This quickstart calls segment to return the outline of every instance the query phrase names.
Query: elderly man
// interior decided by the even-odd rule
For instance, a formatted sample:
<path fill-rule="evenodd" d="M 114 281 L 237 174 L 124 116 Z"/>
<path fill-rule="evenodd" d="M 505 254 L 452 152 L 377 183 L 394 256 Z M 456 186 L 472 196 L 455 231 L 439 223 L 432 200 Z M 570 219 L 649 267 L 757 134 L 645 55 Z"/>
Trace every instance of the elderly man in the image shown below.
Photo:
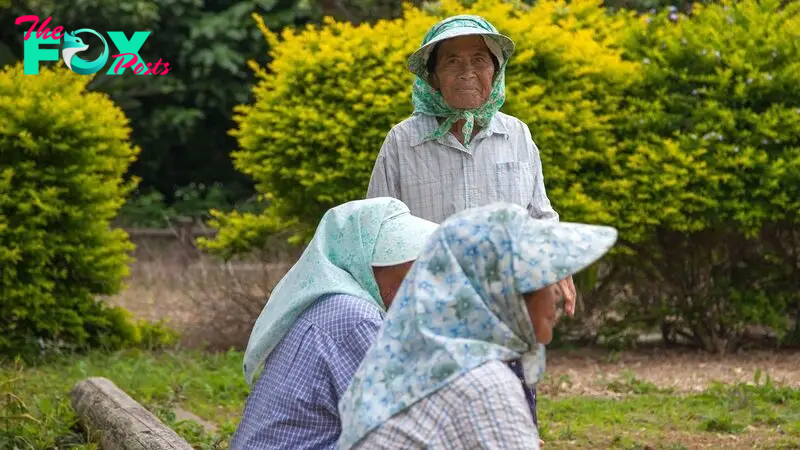
<path fill-rule="evenodd" d="M 428 31 L 421 47 L 410 56 L 408 66 L 410 71 L 416 75 L 412 95 L 415 114 L 390 129 L 375 163 L 366 197 L 391 196 L 406 203 L 414 215 L 439 223 L 451 215 L 462 210 L 500 201 L 518 204 L 528 209 L 533 218 L 557 221 L 559 217 L 547 197 L 539 152 L 525 123 L 499 111 L 505 100 L 505 67 L 514 50 L 513 40 L 499 33 L 489 22 L 479 16 L 461 15 L 442 20 Z M 561 284 L 567 315 L 574 313 L 575 289 L 571 276 Z"/>
<path fill-rule="evenodd" d="M 499 33 L 489 22 L 479 16 L 461 15 L 443 20 L 431 28 L 425 36 L 421 47 L 409 57 L 408 69 L 416 75 L 412 95 L 414 114 L 391 129 L 380 150 L 371 177 L 367 197 L 391 196 L 405 202 L 413 214 L 437 223 L 462 210 L 501 201 L 518 204 L 527 209 L 533 218 L 556 221 L 560 218 L 552 207 L 546 193 L 540 156 L 527 125 L 518 119 L 500 112 L 505 99 L 505 68 L 514 50 L 513 40 Z M 570 276 L 559 285 L 568 315 L 574 312 L 575 289 Z"/>

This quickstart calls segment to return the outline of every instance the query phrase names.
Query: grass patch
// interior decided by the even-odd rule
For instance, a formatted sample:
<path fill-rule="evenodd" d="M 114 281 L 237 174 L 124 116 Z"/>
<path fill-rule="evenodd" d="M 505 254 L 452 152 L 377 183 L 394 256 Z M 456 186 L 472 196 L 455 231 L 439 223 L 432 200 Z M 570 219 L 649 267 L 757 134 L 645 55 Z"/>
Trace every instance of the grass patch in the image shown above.
<path fill-rule="evenodd" d="M 636 378 L 635 374 L 628 369 L 621 374 L 621 379 L 613 381 L 607 384 L 607 389 L 612 392 L 623 394 L 667 394 L 672 393 L 673 389 L 664 388 L 660 388 L 653 383 Z"/>
<path fill-rule="evenodd" d="M 75 425 L 75 417 L 69 405 L 69 391 L 75 382 L 89 376 L 106 376 L 174 429 L 197 449 L 227 449 L 249 390 L 241 373 L 242 354 L 238 352 L 211 354 L 196 352 L 152 352 L 133 350 L 109 354 L 98 353 L 55 360 L 43 365 L 27 367 L 11 364 L 0 365 L 0 448 L 36 449 L 45 448 L 96 449 L 97 445 L 85 442 L 85 435 Z M 754 384 L 714 385 L 701 394 L 680 395 L 638 379 L 629 372 L 607 386 L 615 398 L 578 396 L 562 397 L 541 396 L 539 410 L 542 436 L 549 449 L 572 448 L 663 449 L 710 448 L 800 448 L 800 391 L 775 385 L 769 378 L 762 380 L 757 376 Z M 218 431 L 211 436 L 194 422 L 176 420 L 174 407 L 181 407 L 218 426 Z"/>
<path fill-rule="evenodd" d="M 715 384 L 703 393 L 690 395 L 677 395 L 627 374 L 622 380 L 609 384 L 609 391 L 628 394 L 621 398 L 588 397 L 568 397 L 551 400 L 544 396 L 540 398 L 540 417 L 543 438 L 548 442 L 548 448 L 661 448 L 666 449 L 693 448 L 700 442 L 717 443 L 732 448 L 774 448 L 782 446 L 786 448 L 800 448 L 800 390 L 774 385 L 768 377 L 763 383 L 757 379 L 756 383 L 731 385 Z"/>
<path fill-rule="evenodd" d="M 76 419 L 70 405 L 69 392 L 75 382 L 90 376 L 102 376 L 109 379 L 176 431 L 196 448 L 227 448 L 249 389 L 241 373 L 242 353 L 235 352 L 211 354 L 199 352 L 152 352 L 132 350 L 108 354 L 98 352 L 83 356 L 61 358 L 40 366 L 23 367 L 18 364 L 3 364 L 0 369 L 0 395 L 0 448 L 36 449 L 61 448 L 94 449 L 95 445 L 86 443 L 85 434 L 76 427 Z M 217 434 L 208 436 L 195 422 L 177 420 L 172 411 L 177 405 L 219 426 Z"/>

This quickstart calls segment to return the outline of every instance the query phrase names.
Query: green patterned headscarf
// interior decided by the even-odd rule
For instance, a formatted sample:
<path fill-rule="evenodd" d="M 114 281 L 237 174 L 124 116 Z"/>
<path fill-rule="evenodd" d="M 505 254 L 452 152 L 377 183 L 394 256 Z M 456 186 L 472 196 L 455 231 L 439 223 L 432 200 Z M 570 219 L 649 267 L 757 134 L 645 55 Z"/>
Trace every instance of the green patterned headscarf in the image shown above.
<path fill-rule="evenodd" d="M 468 146 L 475 123 L 485 128 L 505 101 L 505 69 L 509 58 L 515 49 L 511 39 L 499 33 L 493 25 L 481 17 L 472 15 L 458 15 L 444 20 L 433 26 L 425 36 L 421 47 L 410 56 L 408 64 L 408 69 L 416 75 L 412 90 L 412 100 L 415 114 L 425 114 L 446 119 L 427 138 L 438 138 L 447 134 L 454 123 L 462 119 L 466 120 L 463 128 L 464 144 Z M 430 85 L 427 80 L 431 74 L 427 72 L 427 61 L 435 45 L 445 40 L 466 35 L 481 35 L 492 53 L 498 59 L 499 65 L 488 100 L 480 107 L 473 109 L 456 109 L 447 104 L 441 93 Z"/>

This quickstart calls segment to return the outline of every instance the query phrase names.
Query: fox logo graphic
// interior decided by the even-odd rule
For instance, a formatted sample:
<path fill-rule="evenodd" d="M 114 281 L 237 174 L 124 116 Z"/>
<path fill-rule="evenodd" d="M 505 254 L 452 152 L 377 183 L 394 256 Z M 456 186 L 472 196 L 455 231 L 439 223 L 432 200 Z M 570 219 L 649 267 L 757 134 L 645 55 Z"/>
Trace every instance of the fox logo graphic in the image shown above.
<path fill-rule="evenodd" d="M 64 43 L 62 49 L 62 57 L 68 67 L 72 69 L 71 61 L 72 57 L 77 53 L 88 49 L 88 45 L 84 45 L 81 39 L 74 36 L 74 34 L 69 34 L 69 33 L 64 36 Z"/>
<path fill-rule="evenodd" d="M 64 35 L 64 43 L 62 49 L 62 56 L 65 63 L 70 69 L 79 74 L 85 75 L 92 74 L 98 71 L 106 64 L 109 55 L 108 46 L 103 36 L 91 29 L 82 29 Z M 74 35 L 82 32 L 86 32 L 91 33 L 99 37 L 103 43 L 104 47 L 102 54 L 95 61 L 88 62 L 77 56 L 76 53 L 89 49 L 88 45 L 85 45 L 82 40 Z"/>

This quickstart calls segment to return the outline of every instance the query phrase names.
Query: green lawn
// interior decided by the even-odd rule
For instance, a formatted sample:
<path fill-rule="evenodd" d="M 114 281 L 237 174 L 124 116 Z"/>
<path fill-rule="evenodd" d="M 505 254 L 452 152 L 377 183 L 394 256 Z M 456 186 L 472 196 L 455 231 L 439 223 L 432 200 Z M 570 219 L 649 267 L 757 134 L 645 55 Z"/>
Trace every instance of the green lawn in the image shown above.
<path fill-rule="evenodd" d="M 96 353 L 86 356 L 68 358 L 42 366 L 25 368 L 12 364 L 0 366 L 2 422 L 0 429 L 0 448 L 97 448 L 84 442 L 69 405 L 68 392 L 75 382 L 87 376 L 103 376 L 110 379 L 175 429 L 197 448 L 227 448 L 248 390 L 240 371 L 241 353 L 205 354 L 198 352 L 159 352 L 128 351 L 110 354 Z M 540 407 L 542 434 L 549 448 L 670 448 L 800 448 L 800 391 L 776 386 L 768 380 L 758 380 L 757 385 L 714 386 L 704 393 L 680 396 L 631 376 L 625 380 L 609 384 L 608 391 L 617 397 L 542 397 Z M 173 410 L 177 405 L 220 427 L 215 435 L 208 435 L 194 422 L 176 420 Z"/>
<path fill-rule="evenodd" d="M 75 420 L 69 401 L 69 392 L 74 383 L 88 376 L 104 376 L 112 381 L 198 448 L 228 448 L 227 438 L 233 433 L 240 411 L 248 392 L 241 370 L 242 354 L 236 352 L 213 354 L 197 352 L 149 352 L 133 350 L 109 354 L 98 352 L 84 357 L 68 358 L 39 367 L 23 368 L 6 365 L 1 368 L 0 380 L 16 380 L 1 386 L 3 415 L 12 416 L 9 427 L 0 427 L 0 448 L 40 449 L 45 448 L 97 448 L 91 445 L 79 445 L 84 441 L 83 436 L 73 431 Z M 171 409 L 177 405 L 219 425 L 219 436 L 209 436 L 202 433 L 202 428 L 191 422 L 177 422 Z M 10 398 L 10 394 L 20 398 L 16 402 Z"/>
<path fill-rule="evenodd" d="M 630 377 L 625 383 L 611 383 L 608 390 L 623 395 L 618 398 L 562 397 L 551 401 L 544 397 L 541 402 L 542 439 L 552 443 L 551 448 L 618 448 L 633 449 L 656 448 L 673 449 L 696 448 L 800 448 L 800 390 L 774 386 L 769 379 L 759 381 L 757 385 L 740 384 L 731 386 L 716 384 L 704 392 L 691 395 L 679 395 Z"/>

